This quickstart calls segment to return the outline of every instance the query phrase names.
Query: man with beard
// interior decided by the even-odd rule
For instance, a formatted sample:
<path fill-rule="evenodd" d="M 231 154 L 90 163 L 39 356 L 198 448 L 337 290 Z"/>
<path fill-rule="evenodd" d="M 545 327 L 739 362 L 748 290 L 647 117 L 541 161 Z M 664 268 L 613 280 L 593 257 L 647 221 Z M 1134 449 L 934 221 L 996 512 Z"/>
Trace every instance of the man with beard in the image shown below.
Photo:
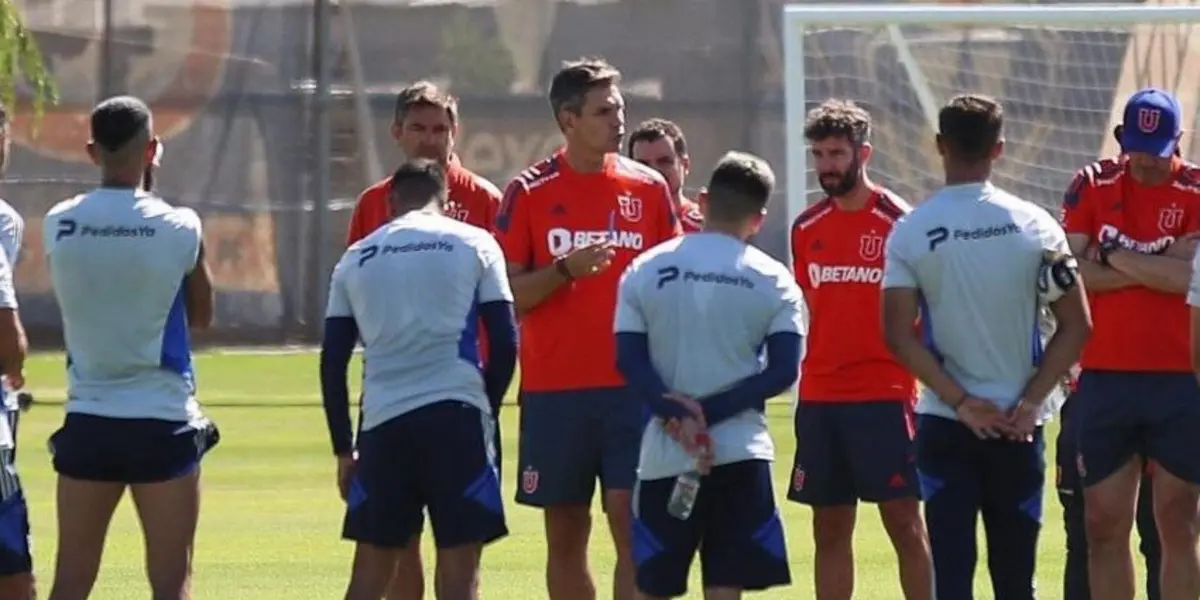
<path fill-rule="evenodd" d="M 491 232 L 501 197 L 499 190 L 490 182 L 463 167 L 453 152 L 459 121 L 456 99 L 433 84 L 422 80 L 406 88 L 398 94 L 391 134 L 408 159 L 428 159 L 437 161 L 444 166 L 449 196 L 443 214 Z M 347 238 L 347 246 L 357 242 L 391 220 L 392 213 L 389 199 L 392 181 L 390 176 L 361 192 L 352 215 Z M 389 588 L 386 600 L 421 600 L 425 590 L 419 534 L 399 554 L 397 574 Z M 492 414 L 496 419 L 496 464 L 500 465 L 499 406 L 494 406 Z M 481 357 L 487 359 L 485 338 L 481 337 Z"/>
<path fill-rule="evenodd" d="M 703 217 L 699 205 L 686 197 L 682 190 L 690 170 L 690 158 L 688 154 L 686 140 L 680 127 L 672 121 L 659 118 L 652 118 L 639 124 L 628 137 L 626 152 L 629 157 L 656 170 L 666 179 L 683 232 L 690 233 L 701 231 L 703 227 Z"/>
<path fill-rule="evenodd" d="M 896 221 L 911 210 L 908 204 L 889 191 L 871 183 L 865 169 L 871 155 L 869 113 L 849 101 L 829 100 L 809 113 L 805 131 L 821 187 L 828 196 L 801 214 L 792 227 L 792 249 L 795 277 L 804 294 L 810 314 L 810 335 L 803 365 L 794 429 L 799 441 L 788 499 L 813 507 L 816 594 L 819 600 L 850 600 L 854 583 L 853 536 L 859 500 L 878 504 L 882 520 L 898 556 L 903 595 L 910 600 L 931 598 L 931 565 L 928 537 L 921 519 L 912 444 L 913 436 L 912 408 L 916 390 L 915 378 L 896 361 L 884 344 L 879 315 L 884 244 Z"/>
<path fill-rule="evenodd" d="M 517 310 L 521 317 L 521 420 L 518 503 L 543 509 L 547 544 L 547 583 L 549 600 L 589 600 L 597 597 L 588 564 L 588 544 L 592 525 L 591 508 L 597 478 L 617 555 L 613 598 L 631 600 L 635 594 L 631 510 L 639 447 L 645 416 L 640 398 L 630 393 L 616 366 L 616 348 L 612 330 L 619 276 L 638 254 L 680 233 L 665 181 L 656 171 L 620 155 L 625 115 L 619 71 L 601 58 L 569 62 L 552 78 L 548 96 L 552 113 L 566 143 L 561 150 L 523 171 L 508 186 L 496 224 L 497 236 L 506 255 Z"/>

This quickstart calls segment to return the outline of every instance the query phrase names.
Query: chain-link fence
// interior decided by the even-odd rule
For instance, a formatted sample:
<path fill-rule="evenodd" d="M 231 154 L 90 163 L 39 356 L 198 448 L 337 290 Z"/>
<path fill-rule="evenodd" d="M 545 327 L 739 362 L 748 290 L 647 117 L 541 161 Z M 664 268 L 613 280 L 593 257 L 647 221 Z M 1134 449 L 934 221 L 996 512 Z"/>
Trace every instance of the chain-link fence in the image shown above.
<path fill-rule="evenodd" d="M 93 185 L 95 175 L 84 151 L 88 112 L 98 98 L 129 92 L 149 100 L 167 151 L 157 184 L 162 196 L 201 211 L 218 293 L 216 337 L 227 343 L 268 343 L 314 337 L 329 264 L 340 252 L 350 208 L 357 192 L 390 169 L 400 158 L 388 132 L 396 90 L 417 79 L 432 79 L 459 96 L 464 125 L 456 148 L 465 165 L 502 186 L 510 176 L 554 150 L 561 142 L 544 99 L 544 84 L 563 59 L 602 55 L 623 70 L 629 122 L 659 115 L 679 122 L 688 138 L 694 169 L 688 185 L 697 187 L 716 158 L 729 149 L 746 149 L 770 159 L 782 180 L 785 160 L 781 0 L 340 0 L 330 9 L 328 46 L 315 47 L 314 0 L 23 0 L 23 6 L 61 91 L 62 102 L 47 113 L 34 137 L 29 117 L 18 110 L 13 159 L 3 193 L 28 220 L 26 247 L 17 277 L 24 318 L 35 328 L 57 330 L 58 321 L 41 252 L 41 216 L 52 203 Z M 939 95 L 983 85 L 1004 100 L 1024 136 L 1044 151 L 1020 155 L 1027 167 L 1005 176 L 1005 184 L 1049 202 L 1080 159 L 1098 154 L 1123 79 L 1108 69 L 1080 70 L 1091 64 L 1119 62 L 1136 40 L 1125 32 L 1100 36 L 1059 34 L 1012 38 L 926 35 L 913 48 L 916 62 L 926 65 Z M 918 200 L 936 181 L 936 165 L 930 170 L 925 130 L 908 126 L 923 119 L 911 69 L 897 69 L 896 46 L 885 37 L 861 31 L 826 31 L 806 39 L 809 103 L 832 94 L 852 97 L 876 112 L 877 178 Z M 315 157 L 314 55 L 332 58 L 330 161 Z M 786 256 L 787 226 L 781 180 L 772 218 L 756 241 L 775 256 Z M 333 188 L 325 198 L 313 185 L 324 168 Z M 1046 96 L 1037 86 L 1052 84 L 1064 93 Z"/>

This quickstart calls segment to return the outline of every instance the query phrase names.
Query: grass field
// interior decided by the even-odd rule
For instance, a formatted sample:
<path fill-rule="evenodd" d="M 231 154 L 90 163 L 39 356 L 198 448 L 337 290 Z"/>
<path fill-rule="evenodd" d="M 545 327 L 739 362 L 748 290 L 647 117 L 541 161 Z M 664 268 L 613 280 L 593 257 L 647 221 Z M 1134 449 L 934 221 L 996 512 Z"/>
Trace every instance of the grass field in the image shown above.
<path fill-rule="evenodd" d="M 201 398 L 222 430 L 222 442 L 205 463 L 203 508 L 195 567 L 196 598 L 225 600 L 340 599 L 347 577 L 351 545 L 339 540 L 342 507 L 334 485 L 334 465 L 320 404 L 316 354 L 204 354 L 197 358 Z M 47 594 L 55 549 L 53 476 L 45 441 L 61 421 L 65 385 L 60 355 L 39 355 L 27 367 L 28 386 L 41 404 L 23 418 L 20 433 L 20 467 L 31 509 L 37 570 Z M 506 493 L 510 536 L 485 551 L 482 597 L 488 600 L 532 600 L 545 597 L 542 572 L 545 555 L 539 512 L 511 504 L 515 468 L 518 408 L 509 406 L 504 412 Z M 130 505 L 124 502 L 115 518 L 94 599 L 123 600 L 147 597 L 140 534 Z M 858 600 L 897 600 L 901 598 L 892 551 L 873 508 L 863 507 L 857 539 Z M 808 509 L 782 502 L 795 586 L 752 597 L 782 599 L 812 598 L 812 549 Z M 1041 598 L 1060 598 L 1064 545 L 1058 502 L 1048 486 L 1038 576 Z M 793 446 L 789 404 L 777 401 L 768 411 L 780 458 L 776 465 L 777 491 L 787 480 Z M 609 595 L 613 554 L 606 530 L 598 526 L 592 549 L 592 565 L 603 598 Z M 981 547 L 978 599 L 992 597 L 981 565 L 986 564 Z M 696 568 L 689 598 L 700 598 Z"/>

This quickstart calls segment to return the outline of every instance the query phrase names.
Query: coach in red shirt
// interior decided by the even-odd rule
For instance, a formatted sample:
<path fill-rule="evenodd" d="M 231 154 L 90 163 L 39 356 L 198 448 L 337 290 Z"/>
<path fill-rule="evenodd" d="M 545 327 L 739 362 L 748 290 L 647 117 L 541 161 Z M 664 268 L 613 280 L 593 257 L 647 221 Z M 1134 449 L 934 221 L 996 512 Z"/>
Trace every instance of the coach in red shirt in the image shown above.
<path fill-rule="evenodd" d="M 1080 260 L 1095 326 L 1081 359 L 1082 371 L 1072 403 L 1078 419 L 1078 471 L 1084 486 L 1091 591 L 1093 600 L 1132 600 L 1136 591 L 1129 539 L 1144 461 L 1152 461 L 1154 508 L 1162 549 L 1161 595 L 1167 599 L 1200 597 L 1196 523 L 1200 492 L 1200 390 L 1191 367 L 1188 308 L 1184 301 L 1195 246 L 1188 235 L 1200 227 L 1200 169 L 1175 155 L 1184 117 L 1178 100 L 1163 90 L 1145 89 L 1134 94 L 1125 106 L 1121 145 L 1125 155 L 1084 168 L 1073 180 L 1064 201 L 1064 225 L 1072 251 L 1082 257 L 1091 243 L 1099 246 L 1098 261 Z"/>
<path fill-rule="evenodd" d="M 500 192 L 492 183 L 463 167 L 453 152 L 459 121 L 456 99 L 430 82 L 419 82 L 407 87 L 398 94 L 391 133 L 406 157 L 436 160 L 445 165 L 449 198 L 443 209 L 446 215 L 490 231 L 500 203 Z M 356 202 L 347 234 L 347 245 L 352 245 L 392 220 L 390 204 L 391 176 L 362 191 Z M 399 553 L 396 574 L 387 592 L 386 600 L 421 600 L 425 589 L 419 534 Z M 498 419 L 495 441 L 497 466 L 501 459 Z M 480 356 L 486 361 L 486 345 L 482 345 Z"/>
<path fill-rule="evenodd" d="M 625 382 L 616 367 L 613 327 L 618 279 L 635 255 L 679 233 L 665 181 L 658 172 L 617 154 L 624 131 L 624 101 L 618 88 L 620 73 L 602 59 L 569 63 L 552 79 L 548 100 L 567 144 L 561 151 L 523 171 L 507 187 L 495 230 L 507 257 L 517 312 L 521 315 L 521 414 L 517 502 L 543 508 L 548 548 L 547 583 L 551 600 L 596 598 L 587 563 L 588 538 L 591 526 L 590 508 L 597 477 L 603 489 L 603 500 L 617 552 L 616 599 L 632 599 L 634 592 L 631 497 L 645 416 L 639 400 L 625 390 Z"/>
<path fill-rule="evenodd" d="M 688 198 L 682 191 L 691 167 L 686 139 L 682 130 L 676 123 L 662 118 L 651 118 L 637 125 L 627 138 L 626 155 L 635 160 L 658 171 L 667 182 L 676 213 L 684 233 L 694 233 L 703 230 L 704 220 L 698 203 Z"/>

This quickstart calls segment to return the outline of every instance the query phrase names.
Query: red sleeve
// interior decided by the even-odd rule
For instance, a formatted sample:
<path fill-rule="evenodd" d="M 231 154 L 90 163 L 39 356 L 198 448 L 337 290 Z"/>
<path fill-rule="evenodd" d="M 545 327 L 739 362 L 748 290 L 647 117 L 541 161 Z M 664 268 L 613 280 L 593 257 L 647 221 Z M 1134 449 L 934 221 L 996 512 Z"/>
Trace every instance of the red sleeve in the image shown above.
<path fill-rule="evenodd" d="M 528 192 L 520 179 L 514 179 L 505 190 L 495 221 L 494 233 L 510 264 L 518 264 L 527 269 L 533 267 L 533 252 L 532 233 L 530 220 Z"/>
<path fill-rule="evenodd" d="M 803 290 L 807 290 L 811 285 L 808 275 L 807 266 L 807 259 L 805 255 L 804 232 L 802 228 L 798 226 L 793 226 L 791 233 L 791 246 L 794 277 L 797 283 Z"/>
<path fill-rule="evenodd" d="M 496 228 L 496 221 L 502 200 L 500 192 L 492 185 L 482 185 L 479 190 L 481 201 L 484 205 L 484 211 L 486 227 L 488 231 L 495 232 Z"/>
<path fill-rule="evenodd" d="M 357 199 L 350 219 L 346 242 L 347 246 L 351 245 L 365 237 L 371 232 L 367 228 L 365 223 L 368 211 L 364 209 L 364 204 L 370 199 L 370 188 L 359 195 Z"/>
<path fill-rule="evenodd" d="M 1062 213 L 1062 223 L 1066 234 L 1082 234 L 1092 236 L 1095 232 L 1095 218 L 1094 203 L 1090 197 L 1095 194 L 1095 190 L 1091 185 L 1086 169 L 1078 171 L 1069 185 L 1064 195 Z"/>
<path fill-rule="evenodd" d="M 665 182 L 656 185 L 657 193 L 661 198 L 659 203 L 660 207 L 659 229 L 658 233 L 659 237 L 658 242 L 666 241 L 678 236 L 682 235 L 682 229 L 671 198 L 669 188 Z"/>

